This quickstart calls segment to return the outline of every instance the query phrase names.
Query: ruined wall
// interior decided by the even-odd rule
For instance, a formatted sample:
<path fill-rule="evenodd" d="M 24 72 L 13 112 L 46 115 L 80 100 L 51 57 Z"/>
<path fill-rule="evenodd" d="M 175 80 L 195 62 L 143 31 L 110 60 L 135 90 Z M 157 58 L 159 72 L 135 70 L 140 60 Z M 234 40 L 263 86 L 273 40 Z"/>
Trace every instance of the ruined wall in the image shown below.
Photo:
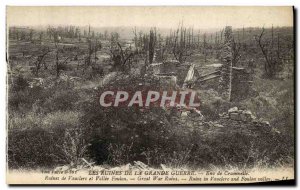
<path fill-rule="evenodd" d="M 231 101 L 239 101 L 244 99 L 247 98 L 253 94 L 251 86 L 252 86 L 252 77 L 251 73 L 247 72 L 244 68 L 239 68 L 233 67 L 232 72 L 232 82 L 231 97 Z"/>
<path fill-rule="evenodd" d="M 231 26 L 227 26 L 225 29 L 225 38 L 224 43 L 221 54 L 221 61 L 222 65 L 220 69 L 221 75 L 220 79 L 219 80 L 219 90 L 220 94 L 224 100 L 230 101 L 231 99 L 231 93 L 232 73 L 232 57 L 233 57 L 232 53 L 233 39 L 232 28 Z"/>
<path fill-rule="evenodd" d="M 189 64 L 180 64 L 179 66 L 177 61 L 166 61 L 162 63 L 154 63 L 149 65 L 147 69 L 147 73 L 150 75 L 152 75 L 156 76 L 161 79 L 163 85 L 167 83 L 166 82 L 167 80 L 171 80 L 170 81 L 173 86 L 174 80 L 174 76 L 176 79 L 176 85 L 181 86 L 183 85 L 185 79 L 189 69 L 191 65 Z M 194 76 L 199 76 L 198 72 L 195 72 Z"/>

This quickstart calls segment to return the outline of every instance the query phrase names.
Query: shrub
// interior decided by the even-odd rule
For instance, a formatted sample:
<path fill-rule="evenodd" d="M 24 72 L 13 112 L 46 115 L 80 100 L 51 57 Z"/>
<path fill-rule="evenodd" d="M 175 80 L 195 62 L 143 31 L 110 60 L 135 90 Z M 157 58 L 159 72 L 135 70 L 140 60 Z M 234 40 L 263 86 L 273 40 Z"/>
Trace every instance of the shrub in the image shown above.
<path fill-rule="evenodd" d="M 71 110 L 75 108 L 75 105 L 76 103 L 79 99 L 79 95 L 73 90 L 58 90 L 60 91 L 55 91 L 53 95 L 45 100 L 45 101 L 42 106 L 44 110 L 45 110 L 48 112 L 58 111 L 62 111 Z"/>
<path fill-rule="evenodd" d="M 81 128 L 70 128 L 64 130 L 64 135 L 62 139 L 62 144 L 57 144 L 58 151 L 51 155 L 56 158 L 56 159 L 72 166 L 75 167 L 81 164 L 82 163 L 82 159 L 87 156 L 86 153 L 89 145 L 84 138 L 84 136 L 83 132 Z"/>
<path fill-rule="evenodd" d="M 51 133 L 43 129 L 39 128 L 35 128 L 28 130 L 14 130 L 10 129 L 8 135 L 8 167 L 12 169 L 13 168 L 30 168 L 32 169 L 42 167 L 52 167 L 56 164 L 62 164 L 59 162 L 52 156 L 57 152 L 57 148 L 54 146 L 60 141 L 60 132 L 55 133 Z"/>
<path fill-rule="evenodd" d="M 35 112 L 28 112 L 26 115 L 15 113 L 10 114 L 9 117 L 8 122 L 8 126 L 9 130 L 18 129 L 27 130 L 35 128 L 40 128 L 42 125 L 43 119 L 43 115 L 34 113 Z"/>
<path fill-rule="evenodd" d="M 77 127 L 80 126 L 80 121 L 81 113 L 76 111 L 58 111 L 56 112 L 50 113 L 44 116 L 43 120 L 42 125 L 41 127 L 51 129 L 56 128 L 60 128 L 64 129 Z"/>

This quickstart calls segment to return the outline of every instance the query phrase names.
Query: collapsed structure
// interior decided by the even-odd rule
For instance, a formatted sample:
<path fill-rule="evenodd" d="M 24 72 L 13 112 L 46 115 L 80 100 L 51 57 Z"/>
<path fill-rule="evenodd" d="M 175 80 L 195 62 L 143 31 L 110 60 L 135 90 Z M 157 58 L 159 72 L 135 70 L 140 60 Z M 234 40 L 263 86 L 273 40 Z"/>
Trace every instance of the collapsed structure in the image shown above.
<path fill-rule="evenodd" d="M 162 85 L 175 87 L 176 85 L 180 88 L 191 88 L 200 89 L 208 83 L 214 83 L 210 86 L 220 93 L 220 95 L 224 100 L 228 101 L 232 101 L 244 99 L 251 95 L 251 86 L 253 81 L 251 73 L 244 68 L 236 67 L 233 66 L 233 50 L 234 42 L 232 32 L 232 27 L 229 26 L 225 28 L 225 38 L 223 46 L 221 51 L 221 55 L 220 64 L 206 65 L 200 68 L 195 66 L 195 64 L 186 63 L 180 64 L 176 61 L 168 61 L 160 63 L 153 63 L 148 66 L 148 73 L 157 76 L 160 80 Z M 204 67 L 208 67 L 213 68 L 209 72 L 201 75 L 199 74 Z"/>

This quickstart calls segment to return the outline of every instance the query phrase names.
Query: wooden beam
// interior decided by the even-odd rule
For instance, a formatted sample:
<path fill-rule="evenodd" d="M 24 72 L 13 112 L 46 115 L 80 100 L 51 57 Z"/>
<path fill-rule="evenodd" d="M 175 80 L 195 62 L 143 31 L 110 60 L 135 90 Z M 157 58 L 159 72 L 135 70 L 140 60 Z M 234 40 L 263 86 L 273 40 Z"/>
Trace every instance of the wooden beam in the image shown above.
<path fill-rule="evenodd" d="M 215 71 L 201 76 L 199 76 L 197 80 L 200 80 L 198 79 L 203 78 L 207 76 L 220 73 L 220 71 Z"/>
<path fill-rule="evenodd" d="M 213 79 L 221 77 L 221 75 L 216 75 L 205 79 L 199 80 L 201 81 L 198 80 L 197 82 L 202 82 Z"/>

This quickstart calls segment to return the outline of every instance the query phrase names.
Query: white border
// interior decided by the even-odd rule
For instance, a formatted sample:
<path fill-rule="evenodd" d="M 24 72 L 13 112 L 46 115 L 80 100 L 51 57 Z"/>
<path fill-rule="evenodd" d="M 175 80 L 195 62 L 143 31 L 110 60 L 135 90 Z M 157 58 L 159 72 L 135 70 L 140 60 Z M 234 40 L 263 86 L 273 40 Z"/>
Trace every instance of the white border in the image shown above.
<path fill-rule="evenodd" d="M 0 139 L 0 188 L 2 189 L 17 188 L 19 187 L 10 187 L 6 185 L 6 141 L 5 143 L 6 135 L 6 91 L 6 77 L 5 46 L 5 13 L 6 5 L 15 5 L 24 6 L 37 5 L 44 6 L 48 5 L 59 6 L 65 5 L 67 6 L 78 5 L 76 6 L 85 5 L 103 5 L 105 6 L 112 5 L 127 6 L 125 5 L 136 6 L 146 6 L 173 5 L 171 6 L 182 5 L 190 6 L 197 5 L 208 6 L 217 5 L 221 6 L 222 5 L 228 6 L 232 5 L 241 6 L 251 5 L 266 6 L 284 6 L 294 5 L 298 10 L 300 6 L 300 0 L 253 0 L 249 1 L 233 0 L 208 0 L 204 1 L 190 0 L 153 0 L 149 1 L 133 0 L 75 0 L 71 1 L 65 0 L 50 0 L 46 1 L 36 0 L 1 0 L 0 3 L 0 43 L 1 41 L 0 50 L 1 61 L 0 68 L 0 92 L 0 122 L 1 126 Z M 113 189 L 122 188 L 136 188 L 140 189 L 141 187 L 93 187 L 79 187 L 74 186 L 70 187 L 54 187 L 58 189 L 75 189 L 97 188 L 106 189 L 115 188 Z M 181 189 L 181 186 L 173 186 L 169 187 L 147 187 L 145 188 L 158 189 Z M 211 189 L 211 187 L 192 186 L 188 186 L 188 188 L 196 188 Z M 35 187 L 35 189 L 49 189 L 53 187 Z M 297 89 L 299 88 L 299 81 L 297 78 Z M 296 20 L 296 25 L 299 25 L 299 20 Z M 299 47 L 296 53 L 296 55 L 299 55 Z M 299 129 L 297 129 L 297 138 L 299 135 Z M 297 152 L 299 152 L 299 146 L 297 143 Z M 223 187 L 226 189 L 232 189 L 232 187 Z M 299 65 L 296 70 L 299 74 Z M 297 119 L 300 114 L 297 111 Z M 268 188 L 264 187 L 264 189 L 271 189 L 272 187 Z M 299 35 L 299 31 L 297 31 L 297 36 Z M 256 189 L 260 187 L 252 187 Z M 297 95 L 300 92 L 297 90 Z M 299 45 L 297 41 L 297 47 Z M 32 187 L 26 187 L 31 189 Z M 297 165 L 299 166 L 299 161 Z"/>

